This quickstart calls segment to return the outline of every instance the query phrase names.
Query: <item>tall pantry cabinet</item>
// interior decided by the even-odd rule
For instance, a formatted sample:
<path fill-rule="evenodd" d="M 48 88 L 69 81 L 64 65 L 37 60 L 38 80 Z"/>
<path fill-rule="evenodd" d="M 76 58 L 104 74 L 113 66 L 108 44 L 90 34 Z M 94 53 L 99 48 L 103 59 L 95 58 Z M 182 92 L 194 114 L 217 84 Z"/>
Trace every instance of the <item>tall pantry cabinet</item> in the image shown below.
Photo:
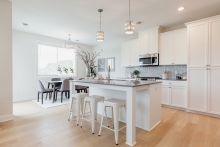
<path fill-rule="evenodd" d="M 188 46 L 187 44 L 188 52 L 188 62 L 187 66 L 188 70 L 188 96 L 187 109 L 191 110 L 214 114 L 220 115 L 220 85 L 219 87 L 220 79 L 220 15 L 218 16 L 212 17 L 192 22 L 186 24 L 187 26 L 187 38 Z"/>

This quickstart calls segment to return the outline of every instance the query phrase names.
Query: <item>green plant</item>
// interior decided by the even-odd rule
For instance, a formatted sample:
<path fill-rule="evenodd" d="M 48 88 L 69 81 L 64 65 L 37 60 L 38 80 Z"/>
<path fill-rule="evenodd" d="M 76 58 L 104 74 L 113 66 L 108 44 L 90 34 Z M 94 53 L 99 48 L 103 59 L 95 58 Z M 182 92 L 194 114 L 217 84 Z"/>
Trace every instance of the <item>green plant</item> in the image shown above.
<path fill-rule="evenodd" d="M 60 66 L 60 64 L 57 69 L 57 71 L 61 74 L 62 74 L 62 70 Z"/>
<path fill-rule="evenodd" d="M 133 73 L 135 75 L 139 75 L 140 72 L 138 70 L 134 70 Z"/>
<path fill-rule="evenodd" d="M 63 66 L 63 70 L 68 76 L 68 68 L 64 67 Z"/>
<path fill-rule="evenodd" d="M 70 72 L 72 73 L 76 73 L 75 72 L 73 68 L 70 68 Z"/>

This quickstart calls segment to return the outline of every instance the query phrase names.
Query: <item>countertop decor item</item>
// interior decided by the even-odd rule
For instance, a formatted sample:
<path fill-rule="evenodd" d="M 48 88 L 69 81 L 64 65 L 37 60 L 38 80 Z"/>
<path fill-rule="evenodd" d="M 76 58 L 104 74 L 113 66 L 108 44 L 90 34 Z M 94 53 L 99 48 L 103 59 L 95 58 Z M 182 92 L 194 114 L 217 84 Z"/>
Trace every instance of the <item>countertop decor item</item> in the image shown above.
<path fill-rule="evenodd" d="M 135 78 L 137 78 L 140 73 L 139 70 L 134 70 L 133 73 Z"/>
<path fill-rule="evenodd" d="M 101 49 L 101 51 L 97 53 L 96 52 L 91 54 L 90 53 L 85 51 L 80 47 L 79 46 L 77 47 L 81 50 L 77 52 L 77 57 L 78 55 L 79 59 L 83 60 L 83 61 L 85 64 L 87 68 L 86 76 L 89 77 L 90 77 L 91 70 L 91 66 L 93 68 L 97 67 L 95 65 L 96 60 L 95 62 L 95 60 L 99 55 L 100 57 L 100 53 L 104 50 Z"/>
<path fill-rule="evenodd" d="M 168 71 L 164 71 L 164 73 L 162 75 L 162 79 L 167 79 L 168 77 Z"/>

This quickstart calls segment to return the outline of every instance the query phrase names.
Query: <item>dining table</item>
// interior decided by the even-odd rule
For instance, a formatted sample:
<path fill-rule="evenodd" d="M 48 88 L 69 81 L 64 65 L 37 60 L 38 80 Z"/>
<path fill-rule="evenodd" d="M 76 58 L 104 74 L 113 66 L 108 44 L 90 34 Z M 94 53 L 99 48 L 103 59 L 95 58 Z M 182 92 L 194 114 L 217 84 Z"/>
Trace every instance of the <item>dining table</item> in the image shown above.
<path fill-rule="evenodd" d="M 55 101 L 55 93 L 56 89 L 55 85 L 58 84 L 62 84 L 62 81 L 45 81 L 48 83 L 52 85 L 53 89 L 53 99 L 52 103 L 56 102 Z"/>

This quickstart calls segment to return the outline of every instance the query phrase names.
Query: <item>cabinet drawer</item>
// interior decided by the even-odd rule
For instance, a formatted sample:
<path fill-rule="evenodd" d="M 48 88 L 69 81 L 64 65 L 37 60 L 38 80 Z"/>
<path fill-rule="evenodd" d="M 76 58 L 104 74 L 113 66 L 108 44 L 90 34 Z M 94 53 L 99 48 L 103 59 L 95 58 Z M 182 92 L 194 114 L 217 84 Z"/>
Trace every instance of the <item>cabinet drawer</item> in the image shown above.
<path fill-rule="evenodd" d="M 162 80 L 158 80 L 156 81 L 161 81 L 162 82 L 162 86 L 172 86 L 185 87 L 187 86 L 187 81 L 176 81 Z"/>

